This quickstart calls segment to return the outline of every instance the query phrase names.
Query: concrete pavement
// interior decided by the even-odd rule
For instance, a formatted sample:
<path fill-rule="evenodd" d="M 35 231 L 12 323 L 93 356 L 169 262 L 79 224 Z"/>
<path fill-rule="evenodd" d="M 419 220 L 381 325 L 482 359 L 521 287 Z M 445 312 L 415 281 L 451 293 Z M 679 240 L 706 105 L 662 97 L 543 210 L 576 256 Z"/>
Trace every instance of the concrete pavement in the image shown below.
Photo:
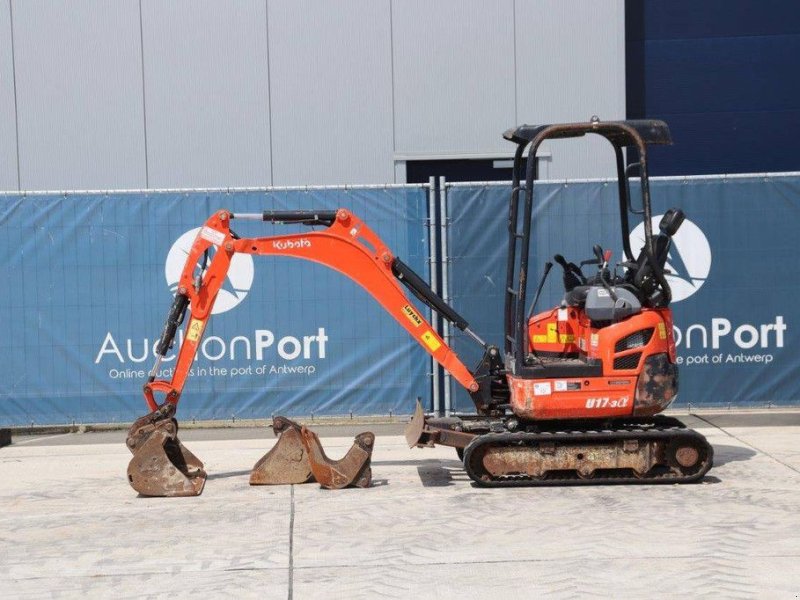
<path fill-rule="evenodd" d="M 685 418 L 687 424 L 703 432 L 715 447 L 716 464 L 702 484 L 683 486 L 612 486 L 492 490 L 473 487 L 450 448 L 408 450 L 403 438 L 392 431 L 378 437 L 372 464 L 376 487 L 332 492 L 316 486 L 248 487 L 249 468 L 272 444 L 274 439 L 184 439 L 191 450 L 203 460 L 210 475 L 202 497 L 139 499 L 124 478 L 129 454 L 122 443 L 95 444 L 90 434 L 81 435 L 81 444 L 68 445 L 78 433 L 49 440 L 51 444 L 15 437 L 13 445 L 0 450 L 0 593 L 3 598 L 151 597 L 314 598 L 537 598 L 603 597 L 608 598 L 800 598 L 800 452 L 796 448 L 798 412 L 773 416 L 756 426 L 728 415 Z M 340 457 L 353 437 L 327 437 L 322 440 L 330 457 Z"/>

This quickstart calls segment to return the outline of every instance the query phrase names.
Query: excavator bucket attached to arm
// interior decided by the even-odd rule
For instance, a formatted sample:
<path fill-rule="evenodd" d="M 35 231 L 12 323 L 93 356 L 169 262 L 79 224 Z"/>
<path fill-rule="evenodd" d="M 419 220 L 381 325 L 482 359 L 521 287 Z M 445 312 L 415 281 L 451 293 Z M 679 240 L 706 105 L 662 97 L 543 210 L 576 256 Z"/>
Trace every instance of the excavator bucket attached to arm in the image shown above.
<path fill-rule="evenodd" d="M 206 480 L 206 473 L 202 462 L 181 443 L 177 436 L 178 425 L 174 418 L 175 404 L 166 403 L 155 411 L 135 421 L 129 430 L 126 444 L 133 454 L 127 470 L 128 480 L 133 489 L 144 496 L 160 496 L 164 497 L 187 496 L 195 496 L 201 494 Z"/>

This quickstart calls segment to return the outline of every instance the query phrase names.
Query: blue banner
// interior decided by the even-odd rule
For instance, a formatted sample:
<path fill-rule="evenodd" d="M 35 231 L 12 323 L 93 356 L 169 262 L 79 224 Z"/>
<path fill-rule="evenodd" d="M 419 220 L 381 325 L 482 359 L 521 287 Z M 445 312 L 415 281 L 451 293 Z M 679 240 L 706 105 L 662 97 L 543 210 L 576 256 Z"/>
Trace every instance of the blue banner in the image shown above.
<path fill-rule="evenodd" d="M 0 290 L 1 354 L 0 425 L 128 421 L 146 412 L 141 389 L 154 358 L 153 352 L 194 232 L 212 212 L 224 207 L 236 212 L 347 207 L 364 220 L 403 260 L 428 279 L 427 189 L 419 187 L 373 189 L 0 195 L 0 247 L 7 257 L 0 271 L 5 283 Z M 180 404 L 180 419 L 267 418 L 271 415 L 410 413 L 417 396 L 430 400 L 429 357 L 362 288 L 340 274 L 313 263 L 287 258 L 238 256 L 225 283 Z M 682 207 L 688 218 L 676 236 L 668 261 L 681 369 L 681 391 L 676 405 L 713 406 L 789 405 L 800 401 L 796 354 L 800 311 L 793 299 L 800 269 L 788 247 L 800 213 L 800 176 L 755 177 L 658 179 L 651 180 L 655 220 L 670 206 Z M 448 188 L 450 285 L 453 304 L 478 334 L 493 343 L 501 343 L 509 186 L 457 186 Z M 545 262 L 559 252 L 575 263 L 590 257 L 594 243 L 613 250 L 616 261 L 622 256 L 615 182 L 540 183 L 533 222 L 531 295 Z M 236 222 L 234 228 L 240 236 L 257 237 L 302 230 L 256 222 Z M 559 303 L 564 292 L 558 267 L 554 267 L 538 305 L 542 309 Z M 481 351 L 471 340 L 457 334 L 453 345 L 468 367 L 478 362 Z M 454 409 L 472 410 L 470 399 L 459 391 Z M 170 354 L 159 377 L 168 379 L 174 359 Z M 636 229 L 631 240 L 635 254 L 641 244 Z"/>
<path fill-rule="evenodd" d="M 800 217 L 800 176 L 718 177 L 650 180 L 655 232 L 662 214 L 671 206 L 682 208 L 688 217 L 674 238 L 668 260 L 680 369 L 680 393 L 674 406 L 737 406 L 797 404 L 800 399 L 798 368 L 800 306 L 794 297 L 800 290 L 800 268 L 792 245 Z M 454 307 L 469 320 L 473 330 L 490 342 L 501 344 L 507 244 L 507 214 L 510 185 L 451 186 L 448 191 L 450 263 L 450 278 Z M 613 251 L 613 261 L 623 260 L 616 182 L 536 183 L 528 299 L 532 298 L 545 262 L 558 252 L 574 263 L 591 258 L 594 243 Z M 560 303 L 564 293 L 559 266 L 553 267 L 537 307 L 542 310 Z M 456 350 L 469 366 L 478 361 L 482 352 L 472 341 L 459 333 L 453 342 Z M 642 225 L 630 232 L 634 256 L 642 246 Z M 466 394 L 458 391 L 455 409 L 470 410 L 472 406 Z"/>
<path fill-rule="evenodd" d="M 213 211 L 226 208 L 238 213 L 271 210 L 348 208 L 365 221 L 404 262 L 428 279 L 427 189 L 412 186 L 363 189 L 209 192 L 91 193 L 0 195 L 0 249 L 4 256 L 0 292 L 1 354 L 0 425 L 128 421 L 147 412 L 141 388 L 154 361 L 153 346 L 161 331 L 185 258 L 197 230 Z M 411 413 L 416 397 L 430 398 L 430 358 L 366 291 L 346 277 L 323 266 L 289 258 L 237 255 L 221 292 L 178 408 L 180 419 L 268 418 L 271 414 L 386 414 L 390 411 Z M 309 229 L 236 221 L 233 227 L 241 237 L 260 237 Z M 169 354 L 159 378 L 169 379 L 175 354 Z"/>

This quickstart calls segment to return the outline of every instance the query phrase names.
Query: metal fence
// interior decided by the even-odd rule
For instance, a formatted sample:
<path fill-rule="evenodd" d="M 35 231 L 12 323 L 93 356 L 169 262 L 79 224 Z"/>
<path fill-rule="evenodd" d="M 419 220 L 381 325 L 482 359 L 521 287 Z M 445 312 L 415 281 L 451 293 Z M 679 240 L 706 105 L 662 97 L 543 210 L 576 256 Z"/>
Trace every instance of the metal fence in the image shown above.
<path fill-rule="evenodd" d="M 387 186 L 237 190 L 190 190 L 8 194 L 0 196 L 0 243 L 6 258 L 1 268 L 0 317 L 5 334 L 0 341 L 0 380 L 0 424 L 128 421 L 146 410 L 140 389 L 153 362 L 153 350 L 185 260 L 185 252 L 205 219 L 220 207 L 239 212 L 308 208 L 323 209 L 348 208 L 364 220 L 400 257 L 425 278 L 429 278 L 429 186 Z M 243 255 L 236 257 L 217 303 L 179 407 L 185 419 L 267 418 L 272 414 L 382 414 L 412 411 L 416 396 L 430 398 L 430 368 L 423 352 L 362 288 L 339 274 L 312 262 Z M 235 229 L 240 236 L 255 237 L 297 230 L 298 226 L 280 226 L 257 222 L 236 222 Z M 169 377 L 174 355 L 164 361 L 161 377 Z M 315 338 L 298 356 L 294 350 L 305 337 Z"/>
<path fill-rule="evenodd" d="M 800 290 L 800 267 L 795 259 L 794 238 L 800 218 L 800 173 L 742 175 L 651 178 L 651 189 L 655 231 L 661 214 L 674 205 L 683 209 L 688 218 L 674 238 L 668 261 L 681 375 L 681 391 L 675 406 L 764 406 L 800 403 L 800 382 L 797 378 L 800 310 L 795 300 Z M 501 183 L 454 183 L 446 185 L 448 253 L 440 258 L 448 271 L 453 307 L 470 319 L 472 328 L 489 342 L 502 341 L 502 316 L 507 242 L 506 215 L 510 185 Z M 538 182 L 533 219 L 529 284 L 535 287 L 545 262 L 558 252 L 574 263 L 590 257 L 593 244 L 612 250 L 614 258 L 622 256 L 615 180 Z M 557 267 L 553 268 L 538 305 L 542 309 L 559 304 L 564 293 Z M 459 333 L 451 342 L 468 365 L 478 361 L 480 350 L 469 338 Z M 446 411 L 468 410 L 473 406 L 465 393 L 454 387 Z M 634 252 L 642 246 L 642 232 L 634 228 L 631 237 Z"/>
<path fill-rule="evenodd" d="M 0 268 L 0 319 L 5 335 L 0 338 L 0 425 L 128 421 L 145 411 L 141 388 L 185 255 L 185 247 L 211 212 L 223 207 L 242 212 L 307 208 L 351 208 L 468 320 L 472 329 L 491 344 L 502 340 L 508 183 L 451 183 L 433 179 L 428 185 L 357 186 L 257 189 L 18 193 L 0 194 L 0 243 L 7 258 Z M 340 275 L 312 262 L 245 256 L 230 272 L 180 404 L 184 419 L 264 418 L 274 413 L 310 415 L 410 413 L 418 396 L 433 410 L 449 413 L 473 409 L 467 396 L 361 288 Z M 795 228 L 800 219 L 800 173 L 651 179 L 654 215 L 678 205 L 689 217 L 675 238 L 669 260 L 681 373 L 680 406 L 738 406 L 796 404 L 800 399 L 797 352 L 800 311 L 796 302 L 800 268 L 793 258 Z M 537 182 L 531 264 L 539 267 L 557 251 L 573 261 L 588 258 L 594 243 L 622 256 L 614 181 L 584 181 Z M 424 307 L 419 307 L 469 367 L 480 359 L 481 349 Z M 545 286 L 539 307 L 556 305 L 564 292 L 556 271 Z M 238 233 L 247 237 L 277 234 L 279 226 L 246 222 Z M 315 337 L 307 352 L 296 355 L 285 350 L 306 336 Z"/>

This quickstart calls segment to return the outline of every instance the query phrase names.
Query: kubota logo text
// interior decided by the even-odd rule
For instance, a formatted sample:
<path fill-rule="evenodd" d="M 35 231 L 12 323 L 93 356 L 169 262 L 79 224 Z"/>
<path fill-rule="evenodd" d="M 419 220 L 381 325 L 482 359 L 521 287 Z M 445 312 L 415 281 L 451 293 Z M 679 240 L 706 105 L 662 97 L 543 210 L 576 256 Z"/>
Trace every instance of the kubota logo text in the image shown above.
<path fill-rule="evenodd" d="M 303 238 L 296 240 L 291 240 L 273 241 L 272 244 L 273 248 L 280 250 L 299 249 L 302 248 L 308 248 L 312 246 L 311 241 L 305 238 Z"/>
<path fill-rule="evenodd" d="M 252 256 L 238 253 L 233 255 L 225 282 L 219 292 L 212 310 L 212 314 L 219 314 L 235 308 L 246 296 L 252 285 L 254 277 L 254 266 Z M 165 265 L 165 276 L 171 292 L 175 293 L 190 250 L 201 228 L 196 228 L 186 232 L 178 238 L 169 250 Z M 215 250 L 210 248 L 209 264 Z M 198 273 L 201 265 L 197 264 Z"/>

